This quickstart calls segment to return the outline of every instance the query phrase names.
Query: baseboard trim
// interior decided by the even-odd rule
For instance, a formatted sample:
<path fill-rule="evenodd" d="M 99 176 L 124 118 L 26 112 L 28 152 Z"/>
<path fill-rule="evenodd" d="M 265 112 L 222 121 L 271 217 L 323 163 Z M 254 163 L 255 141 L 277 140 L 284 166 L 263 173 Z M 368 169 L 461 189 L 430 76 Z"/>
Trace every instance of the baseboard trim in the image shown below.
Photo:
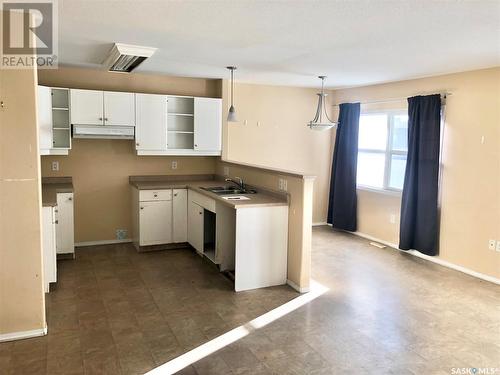
<path fill-rule="evenodd" d="M 469 275 L 495 284 L 500 285 L 500 279 L 494 277 L 489 275 L 483 274 L 459 265 L 446 261 L 442 259 L 429 256 L 421 253 L 415 250 L 403 250 L 399 249 L 397 244 L 391 243 L 377 238 L 361 232 L 349 232 L 363 238 L 381 243 L 401 252 L 407 253 L 420 258 L 437 264 Z"/>
<path fill-rule="evenodd" d="M 315 223 L 312 223 L 313 228 L 315 226 L 321 226 L 328 225 L 327 222 L 319 222 Z"/>
<path fill-rule="evenodd" d="M 4 342 L 24 339 L 43 336 L 47 334 L 47 327 L 46 324 L 44 328 L 26 331 L 21 331 L 2 334 L 0 334 L 0 342 Z"/>
<path fill-rule="evenodd" d="M 115 239 L 113 240 L 109 240 L 91 241 L 87 241 L 75 243 L 75 247 L 84 247 L 89 246 L 104 245 L 120 243 L 127 243 L 132 242 L 132 239 L 123 239 L 121 240 Z"/>
<path fill-rule="evenodd" d="M 292 281 L 288 279 L 287 279 L 286 283 L 295 290 L 299 292 L 300 293 L 306 293 L 310 291 L 310 289 L 309 287 L 305 288 L 302 288 L 297 285 L 297 284 Z"/>

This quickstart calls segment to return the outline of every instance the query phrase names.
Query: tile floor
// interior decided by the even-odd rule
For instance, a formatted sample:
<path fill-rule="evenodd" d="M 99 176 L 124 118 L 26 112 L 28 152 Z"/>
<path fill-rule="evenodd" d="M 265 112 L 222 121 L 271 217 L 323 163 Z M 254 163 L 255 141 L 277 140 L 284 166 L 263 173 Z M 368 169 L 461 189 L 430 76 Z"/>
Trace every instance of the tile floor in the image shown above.
<path fill-rule="evenodd" d="M 454 367 L 500 367 L 500 287 L 390 249 L 378 249 L 368 245 L 367 241 L 348 234 L 335 232 L 327 227 L 318 227 L 313 230 L 313 278 L 328 287 L 329 291 L 306 305 L 184 369 L 183 374 L 451 374 Z M 137 254 L 129 244 L 77 249 L 77 260 L 60 262 L 58 288 L 48 295 L 48 316 L 49 334 L 45 337 L 0 344 L 0 374 L 141 374 L 298 296 L 293 290 L 285 286 L 234 294 L 229 282 L 191 252 L 184 250 Z"/>

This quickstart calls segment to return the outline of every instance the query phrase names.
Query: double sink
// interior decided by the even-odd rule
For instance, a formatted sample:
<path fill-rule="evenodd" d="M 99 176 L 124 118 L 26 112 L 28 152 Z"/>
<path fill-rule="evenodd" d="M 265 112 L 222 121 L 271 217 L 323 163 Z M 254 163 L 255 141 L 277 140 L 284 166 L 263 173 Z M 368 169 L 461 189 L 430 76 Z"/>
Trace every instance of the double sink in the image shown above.
<path fill-rule="evenodd" d="M 202 189 L 213 193 L 219 195 L 223 196 L 227 195 L 229 196 L 245 194 L 253 194 L 257 193 L 257 191 L 253 189 L 243 189 L 239 187 L 233 186 L 219 186 L 215 187 L 199 187 Z M 237 197 L 229 198 L 222 197 L 225 199 L 229 199 L 236 200 Z M 243 199 L 248 199 L 250 198 L 244 197 L 240 197 Z"/>

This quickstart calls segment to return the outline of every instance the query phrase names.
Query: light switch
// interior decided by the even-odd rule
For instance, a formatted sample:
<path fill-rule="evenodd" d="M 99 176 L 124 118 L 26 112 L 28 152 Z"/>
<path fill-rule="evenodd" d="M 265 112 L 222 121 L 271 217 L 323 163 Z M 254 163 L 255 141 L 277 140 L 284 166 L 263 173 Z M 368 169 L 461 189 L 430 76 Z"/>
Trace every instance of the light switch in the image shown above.
<path fill-rule="evenodd" d="M 59 171 L 59 162 L 57 161 L 53 161 L 51 165 L 52 172 L 53 171 Z"/>

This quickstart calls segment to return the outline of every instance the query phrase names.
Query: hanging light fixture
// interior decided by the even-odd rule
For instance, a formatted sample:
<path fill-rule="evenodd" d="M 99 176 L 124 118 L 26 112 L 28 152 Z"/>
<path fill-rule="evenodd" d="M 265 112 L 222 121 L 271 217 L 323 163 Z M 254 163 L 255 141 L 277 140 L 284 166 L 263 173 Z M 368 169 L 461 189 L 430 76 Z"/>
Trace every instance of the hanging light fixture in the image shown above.
<path fill-rule="evenodd" d="M 338 123 L 332 121 L 329 117 L 326 110 L 325 105 L 325 99 L 328 94 L 324 94 L 324 83 L 327 76 L 318 76 L 322 80 L 322 84 L 321 93 L 318 93 L 318 104 L 316 113 L 314 119 L 307 124 L 312 130 L 323 130 L 330 129 L 337 125 Z"/>
<path fill-rule="evenodd" d="M 229 66 L 226 68 L 230 70 L 231 80 L 231 103 L 228 114 L 227 119 L 228 122 L 237 122 L 236 114 L 235 109 L 233 104 L 234 88 L 234 78 L 233 76 L 234 72 L 237 68 L 233 66 Z"/>

